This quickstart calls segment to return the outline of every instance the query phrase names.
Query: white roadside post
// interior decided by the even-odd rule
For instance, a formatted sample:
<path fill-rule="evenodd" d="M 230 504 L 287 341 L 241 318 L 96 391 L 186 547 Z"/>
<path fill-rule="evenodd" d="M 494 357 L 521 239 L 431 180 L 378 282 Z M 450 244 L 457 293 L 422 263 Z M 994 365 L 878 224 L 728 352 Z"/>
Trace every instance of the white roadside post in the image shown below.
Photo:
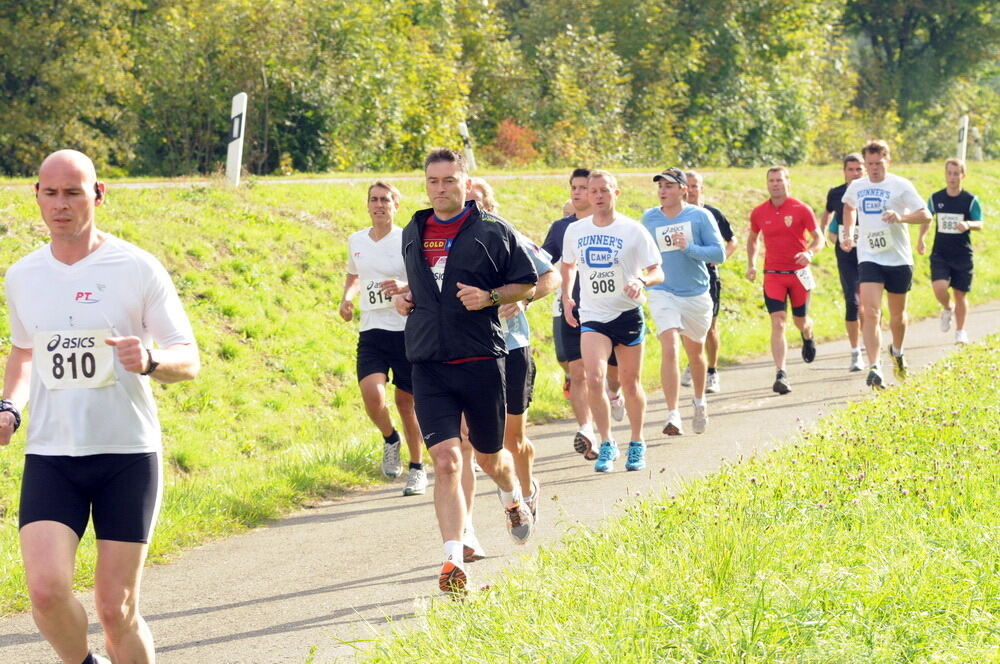
<path fill-rule="evenodd" d="M 245 125 L 246 121 L 247 93 L 241 92 L 233 97 L 231 111 L 231 127 L 227 158 L 226 173 L 227 180 L 235 187 L 240 183 Z"/>
<path fill-rule="evenodd" d="M 476 164 L 469 132 L 466 122 L 464 121 L 459 123 L 459 132 L 463 140 L 464 154 L 468 167 L 470 173 L 476 169 Z"/>
<path fill-rule="evenodd" d="M 964 162 L 966 159 L 968 134 L 969 116 L 966 114 L 961 117 L 957 146 L 957 157 Z"/>

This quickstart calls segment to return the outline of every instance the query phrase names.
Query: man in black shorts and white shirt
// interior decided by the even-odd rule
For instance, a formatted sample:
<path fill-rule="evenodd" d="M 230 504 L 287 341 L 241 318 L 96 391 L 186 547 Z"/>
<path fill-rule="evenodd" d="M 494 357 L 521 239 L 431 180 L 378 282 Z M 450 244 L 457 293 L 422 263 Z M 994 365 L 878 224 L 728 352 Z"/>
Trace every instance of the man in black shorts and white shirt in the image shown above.
<path fill-rule="evenodd" d="M 387 406 L 386 387 L 390 371 L 395 389 L 394 399 L 403 427 L 409 455 L 408 477 L 403 490 L 403 496 L 421 495 L 426 491 L 427 477 L 422 464 L 423 443 L 413 404 L 411 366 L 405 355 L 404 318 L 394 308 L 392 298 L 406 289 L 401 247 L 402 229 L 392 223 L 400 201 L 400 192 L 389 183 L 379 180 L 368 187 L 367 206 L 372 225 L 354 233 L 348 238 L 348 263 L 339 313 L 344 320 L 351 321 L 354 317 L 353 298 L 360 293 L 361 320 L 357 350 L 357 374 L 363 402 L 368 416 L 379 430 L 384 440 L 381 470 L 386 477 L 397 478 L 402 470 L 400 453 L 401 441 Z"/>
<path fill-rule="evenodd" d="M 858 251 L 861 304 L 863 310 L 862 331 L 870 368 L 866 381 L 872 389 L 882 389 L 883 381 L 879 360 L 881 340 L 880 322 L 883 290 L 887 293 L 892 341 L 889 349 L 897 379 L 905 379 L 907 368 L 903 353 L 903 346 L 907 323 L 906 302 L 912 281 L 913 263 L 909 232 L 904 224 L 921 224 L 930 220 L 931 215 L 910 181 L 887 172 L 890 158 L 889 147 L 883 140 L 870 141 L 862 150 L 867 176 L 851 182 L 844 195 L 844 227 L 840 247 L 846 252 L 854 247 L 854 225 L 858 225 Z"/>
<path fill-rule="evenodd" d="M 90 159 L 76 151 L 62 150 L 49 155 L 40 166 L 36 198 L 52 241 L 14 264 L 7 272 L 5 285 L 10 315 L 12 348 L 7 361 L 0 415 L 0 445 L 7 445 L 21 422 L 20 411 L 31 398 L 32 416 L 28 432 L 19 519 L 21 547 L 33 615 L 38 628 L 64 662 L 90 664 L 108 662 L 88 649 L 88 615 L 72 593 L 76 550 L 92 514 L 97 550 L 94 596 L 108 654 L 116 662 L 145 663 L 155 659 L 152 635 L 138 608 L 141 573 L 161 499 L 161 434 L 149 378 L 169 384 L 194 378 L 200 365 L 193 332 L 166 269 L 149 253 L 95 228 L 95 208 L 102 204 L 106 193 Z"/>

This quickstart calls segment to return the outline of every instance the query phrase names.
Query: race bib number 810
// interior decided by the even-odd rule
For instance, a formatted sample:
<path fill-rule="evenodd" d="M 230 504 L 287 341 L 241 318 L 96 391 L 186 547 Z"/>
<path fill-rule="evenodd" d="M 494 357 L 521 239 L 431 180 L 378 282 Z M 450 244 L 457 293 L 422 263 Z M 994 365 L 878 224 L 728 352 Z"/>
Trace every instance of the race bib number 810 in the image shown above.
<path fill-rule="evenodd" d="M 111 329 L 77 330 L 35 333 L 32 359 L 36 371 L 48 390 L 67 389 L 90 389 L 109 386 L 116 382 L 114 367 L 114 348 L 103 343 L 105 339 L 113 334 Z"/>

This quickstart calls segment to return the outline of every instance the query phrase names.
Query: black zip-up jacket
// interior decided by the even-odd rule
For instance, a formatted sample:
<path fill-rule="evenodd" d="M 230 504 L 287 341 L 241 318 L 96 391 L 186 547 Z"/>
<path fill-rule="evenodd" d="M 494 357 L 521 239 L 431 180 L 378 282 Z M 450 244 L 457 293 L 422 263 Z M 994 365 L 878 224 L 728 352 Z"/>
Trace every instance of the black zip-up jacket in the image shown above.
<path fill-rule="evenodd" d="M 531 259 L 517 241 L 514 231 L 506 221 L 481 209 L 474 203 L 470 216 L 463 224 L 453 242 L 447 259 L 440 291 L 424 256 L 422 240 L 427 219 L 434 213 L 432 209 L 417 211 L 403 231 L 402 252 L 414 308 L 407 318 L 405 330 L 406 354 L 410 362 L 445 362 L 475 357 L 500 357 L 508 355 L 499 321 L 497 307 L 489 306 L 477 311 L 468 311 L 457 296 L 457 282 L 487 290 L 499 288 L 507 284 L 535 284 L 538 277 Z"/>

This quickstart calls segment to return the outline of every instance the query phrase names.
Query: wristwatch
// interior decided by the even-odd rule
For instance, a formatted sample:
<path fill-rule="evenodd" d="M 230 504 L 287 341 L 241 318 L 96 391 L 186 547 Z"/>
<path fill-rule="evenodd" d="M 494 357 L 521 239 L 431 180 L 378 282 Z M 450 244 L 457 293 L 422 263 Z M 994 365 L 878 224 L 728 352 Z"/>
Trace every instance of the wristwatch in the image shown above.
<path fill-rule="evenodd" d="M 159 363 L 154 360 L 152 356 L 151 349 L 145 348 L 147 354 L 148 362 L 148 368 L 139 375 L 150 376 L 157 368 Z"/>
<path fill-rule="evenodd" d="M 499 292 L 495 289 L 490 289 L 489 293 L 490 303 L 491 306 L 499 306 L 500 302 L 500 296 Z"/>

